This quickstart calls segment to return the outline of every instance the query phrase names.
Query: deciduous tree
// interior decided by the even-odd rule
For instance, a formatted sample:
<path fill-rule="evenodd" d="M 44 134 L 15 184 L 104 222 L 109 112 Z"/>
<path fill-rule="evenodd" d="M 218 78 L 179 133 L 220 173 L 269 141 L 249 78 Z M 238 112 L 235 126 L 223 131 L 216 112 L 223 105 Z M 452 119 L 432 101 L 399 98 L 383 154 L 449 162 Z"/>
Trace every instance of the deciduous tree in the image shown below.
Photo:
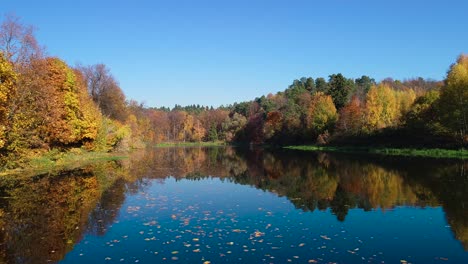
<path fill-rule="evenodd" d="M 361 101 L 357 96 L 354 96 L 348 104 L 340 110 L 339 114 L 339 118 L 337 124 L 337 132 L 347 135 L 358 135 L 362 130 L 364 118 L 364 113 Z"/>
<path fill-rule="evenodd" d="M 398 115 L 398 106 L 396 100 L 394 91 L 387 85 L 383 84 L 379 84 L 378 86 L 373 86 L 369 91 L 366 98 L 366 126 L 369 132 L 384 128 L 392 125 L 396 122 Z"/>
<path fill-rule="evenodd" d="M 338 117 L 336 108 L 333 102 L 332 97 L 323 93 L 319 92 L 312 97 L 311 103 L 308 109 L 307 119 L 307 123 L 308 127 L 316 136 L 324 132 L 333 128 Z"/>
<path fill-rule="evenodd" d="M 16 66 L 20 67 L 26 65 L 34 58 L 38 58 L 42 57 L 42 51 L 34 35 L 34 27 L 24 25 L 18 17 L 12 14 L 5 15 L 4 22 L 0 25 L 0 50 L 2 50 L 7 60 L 11 62 Z"/>
<path fill-rule="evenodd" d="M 12 99 L 16 92 L 16 85 L 17 75 L 14 70 L 11 64 L 5 57 L 1 51 L 0 53 L 0 150 L 5 145 L 6 141 L 6 137 L 5 133 L 9 124 L 10 126 L 9 118 L 11 111 L 10 107 L 12 102 Z"/>
<path fill-rule="evenodd" d="M 448 72 L 444 87 L 441 89 L 440 100 L 441 119 L 443 124 L 450 130 L 452 134 L 457 136 L 463 143 L 468 143 L 468 138 L 467 134 L 468 128 L 468 56 L 462 54 L 458 59 L 456 63 L 451 66 Z"/>

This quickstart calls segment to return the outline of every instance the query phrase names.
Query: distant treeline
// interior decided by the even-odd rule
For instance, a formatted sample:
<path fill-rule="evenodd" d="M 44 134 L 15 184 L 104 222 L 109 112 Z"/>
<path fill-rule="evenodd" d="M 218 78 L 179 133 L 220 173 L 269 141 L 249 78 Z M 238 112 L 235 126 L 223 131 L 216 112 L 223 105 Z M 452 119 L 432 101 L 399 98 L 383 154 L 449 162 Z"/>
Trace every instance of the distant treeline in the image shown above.
<path fill-rule="evenodd" d="M 468 102 L 468 56 L 461 55 L 450 68 L 445 81 L 428 80 L 420 78 L 401 81 L 388 78 L 378 83 L 373 79 L 365 75 L 356 79 L 347 78 L 341 74 L 330 75 L 328 79 L 305 77 L 294 81 L 285 91 L 256 98 L 254 100 L 216 108 L 197 105 L 183 106 L 177 105 L 173 108 L 150 108 L 145 110 L 154 126 L 151 130 L 152 140 L 157 142 L 172 141 L 220 141 L 244 143 L 282 145 L 291 144 L 305 144 L 366 145 L 401 147 L 462 147 L 468 143 L 467 130 Z"/>
<path fill-rule="evenodd" d="M 105 151 L 143 146 L 147 143 L 190 141 L 219 141 L 261 144 L 301 144 L 306 143 L 329 144 L 369 144 L 437 146 L 462 146 L 467 144 L 468 88 L 468 56 L 461 55 L 450 68 L 444 81 L 427 80 L 420 78 L 402 81 L 389 79 L 378 82 L 367 76 L 355 79 L 347 78 L 341 74 L 334 74 L 326 78 L 302 78 L 293 82 L 285 91 L 260 97 L 250 101 L 216 108 L 199 105 L 152 108 L 126 98 L 118 83 L 104 64 L 71 67 L 58 58 L 47 56 L 35 38 L 33 28 L 25 25 L 16 16 L 5 16 L 0 27 L 0 152 L 3 157 L 19 157 L 52 149 L 86 148 L 90 150 Z"/>

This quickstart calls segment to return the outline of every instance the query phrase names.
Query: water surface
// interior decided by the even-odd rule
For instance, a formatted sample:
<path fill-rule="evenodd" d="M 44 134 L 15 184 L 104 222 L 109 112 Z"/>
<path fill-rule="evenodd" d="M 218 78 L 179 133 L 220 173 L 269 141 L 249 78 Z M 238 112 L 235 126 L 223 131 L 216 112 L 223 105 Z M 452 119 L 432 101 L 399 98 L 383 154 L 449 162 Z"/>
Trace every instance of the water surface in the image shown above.
<path fill-rule="evenodd" d="M 3 180 L 0 190 L 0 262 L 12 263 L 311 263 L 468 263 L 468 211 L 465 206 L 468 200 L 467 163 L 460 161 L 374 156 L 363 156 L 276 150 L 225 148 L 210 148 L 159 148 L 133 154 L 128 160 L 100 163 L 80 169 L 52 175 L 39 175 L 27 181 Z"/>

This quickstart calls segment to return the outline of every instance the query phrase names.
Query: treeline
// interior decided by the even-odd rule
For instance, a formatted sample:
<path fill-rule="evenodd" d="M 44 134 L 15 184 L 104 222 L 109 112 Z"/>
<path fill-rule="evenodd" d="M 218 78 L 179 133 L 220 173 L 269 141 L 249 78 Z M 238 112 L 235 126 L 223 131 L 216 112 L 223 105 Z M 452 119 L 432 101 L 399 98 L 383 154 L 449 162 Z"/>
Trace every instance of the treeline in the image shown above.
<path fill-rule="evenodd" d="M 459 146 L 468 143 L 467 131 L 468 97 L 468 57 L 462 55 L 449 71 L 446 80 L 442 81 L 425 80 L 421 78 L 404 81 L 386 79 L 378 83 L 367 75 L 357 79 L 349 79 L 340 74 L 330 75 L 328 80 L 323 79 L 303 78 L 295 81 L 283 92 L 259 98 L 245 105 L 235 105 L 234 112 L 245 114 L 248 120 L 243 136 L 256 143 L 292 144 L 303 143 L 332 144 L 380 144 L 398 146 L 418 145 L 423 146 Z"/>
<path fill-rule="evenodd" d="M 344 144 L 429 147 L 455 147 L 466 146 L 468 139 L 467 135 L 468 97 L 468 57 L 463 55 L 450 68 L 445 81 L 427 80 L 420 78 L 401 81 L 388 78 L 378 83 L 367 75 L 356 79 L 347 78 L 341 74 L 330 75 L 328 79 L 305 77 L 294 81 L 285 91 L 260 97 L 252 101 L 237 103 L 215 109 L 197 105 L 184 107 L 176 105 L 173 109 L 147 109 L 152 112 L 154 123 L 158 124 L 152 131 L 157 142 L 166 141 L 214 141 L 219 140 L 229 142 L 282 145 L 289 144 Z"/>
<path fill-rule="evenodd" d="M 463 55 L 451 67 L 444 81 L 425 80 L 421 78 L 403 81 L 388 79 L 378 82 L 367 76 L 355 79 L 347 78 L 341 74 L 334 74 L 326 78 L 302 78 L 293 82 L 285 91 L 260 97 L 252 101 L 214 108 L 200 105 L 150 108 L 126 98 L 118 83 L 104 64 L 71 67 L 58 58 L 48 57 L 35 38 L 32 27 L 23 25 L 17 17 L 7 16 L 0 27 L 0 152 L 3 157 L 20 156 L 33 152 L 55 149 L 85 148 L 90 150 L 107 151 L 143 146 L 147 143 L 218 141 L 263 144 L 300 144 L 307 143 L 332 144 L 380 142 L 391 145 L 405 145 L 417 143 L 426 146 L 458 146 L 467 144 L 468 86 L 468 57 Z"/>

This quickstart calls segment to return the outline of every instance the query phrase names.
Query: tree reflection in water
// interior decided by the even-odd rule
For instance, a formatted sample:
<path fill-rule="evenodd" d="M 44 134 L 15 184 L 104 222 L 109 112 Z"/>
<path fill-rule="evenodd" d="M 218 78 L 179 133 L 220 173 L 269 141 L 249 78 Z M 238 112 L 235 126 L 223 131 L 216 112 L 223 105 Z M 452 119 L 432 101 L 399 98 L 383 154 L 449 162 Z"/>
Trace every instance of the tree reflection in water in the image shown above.
<path fill-rule="evenodd" d="M 27 180 L 4 179 L 0 185 L 0 263 L 35 263 L 56 262 L 62 259 L 85 234 L 103 235 L 114 222 L 128 194 L 137 192 L 154 179 L 162 180 L 170 176 L 180 179 L 200 180 L 209 177 L 217 177 L 239 184 L 251 186 L 286 197 L 299 209 L 311 212 L 315 210 L 330 210 L 339 221 L 345 221 L 350 209 L 359 208 L 366 211 L 375 209 L 389 210 L 397 206 L 442 206 L 455 237 L 468 249 L 468 211 L 466 207 L 468 200 L 468 163 L 464 161 L 434 160 L 314 153 L 277 150 L 268 151 L 263 149 L 217 148 L 161 148 L 133 153 L 127 160 L 94 164 L 85 168 L 53 174 L 38 175 Z"/>

